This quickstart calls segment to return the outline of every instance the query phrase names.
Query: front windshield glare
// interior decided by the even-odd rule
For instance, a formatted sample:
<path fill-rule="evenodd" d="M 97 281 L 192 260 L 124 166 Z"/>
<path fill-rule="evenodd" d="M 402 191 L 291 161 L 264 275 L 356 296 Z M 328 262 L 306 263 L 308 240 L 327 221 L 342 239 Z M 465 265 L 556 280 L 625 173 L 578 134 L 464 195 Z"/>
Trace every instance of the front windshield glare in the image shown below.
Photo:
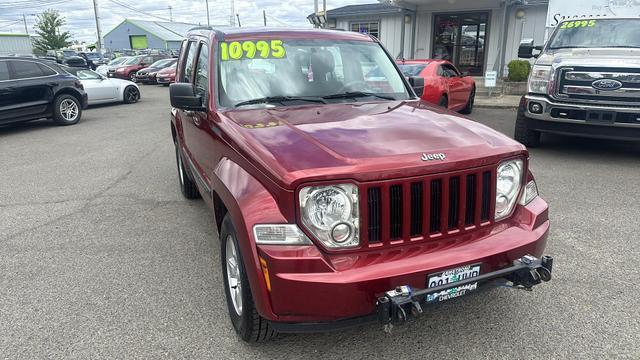
<path fill-rule="evenodd" d="M 139 63 L 141 61 L 142 57 L 132 57 L 124 62 L 123 65 L 135 65 Z"/>
<path fill-rule="evenodd" d="M 238 41 L 236 46 L 232 43 L 221 43 L 219 56 L 221 80 L 220 102 L 223 106 L 232 107 L 243 102 L 259 99 L 275 97 L 318 99 L 327 96 L 348 93 L 362 93 L 369 94 L 375 99 L 382 96 L 397 99 L 405 99 L 409 98 L 402 78 L 381 47 L 374 42 L 360 41 L 316 40 L 286 40 L 277 40 L 273 51 L 267 51 L 264 41 Z M 328 101 L 357 101 L 356 97 L 339 97 Z M 278 105 L 278 100 L 270 103 Z M 279 48 L 280 41 L 283 49 Z"/>
<path fill-rule="evenodd" d="M 619 20 L 609 19 L 591 19 L 589 20 L 571 20 L 560 23 L 549 43 L 548 49 L 594 47 L 640 47 L 640 20 L 630 19 Z"/>

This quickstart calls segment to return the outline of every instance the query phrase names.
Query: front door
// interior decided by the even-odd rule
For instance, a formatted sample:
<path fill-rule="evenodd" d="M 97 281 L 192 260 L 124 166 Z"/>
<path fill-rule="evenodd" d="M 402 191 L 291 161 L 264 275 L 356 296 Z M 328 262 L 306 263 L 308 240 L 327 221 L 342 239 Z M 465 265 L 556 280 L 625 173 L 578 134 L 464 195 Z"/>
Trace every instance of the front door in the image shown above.
<path fill-rule="evenodd" d="M 443 59 L 451 61 L 460 71 L 467 72 L 472 75 L 482 75 L 484 71 L 485 61 L 485 50 L 488 31 L 488 12 L 476 12 L 472 13 L 439 14 L 434 16 L 434 37 L 432 43 L 432 58 L 437 59 Z"/>

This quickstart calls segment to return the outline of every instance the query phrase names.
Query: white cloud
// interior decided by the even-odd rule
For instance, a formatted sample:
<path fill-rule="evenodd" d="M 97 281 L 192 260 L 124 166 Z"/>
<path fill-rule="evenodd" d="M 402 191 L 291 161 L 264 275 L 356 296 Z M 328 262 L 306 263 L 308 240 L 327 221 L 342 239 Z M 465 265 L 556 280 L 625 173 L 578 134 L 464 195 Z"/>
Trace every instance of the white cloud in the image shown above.
<path fill-rule="evenodd" d="M 33 25 L 36 20 L 35 15 L 48 8 L 56 9 L 66 18 L 67 24 L 63 29 L 71 32 L 74 40 L 94 42 L 96 38 L 96 30 L 93 7 L 90 0 L 81 1 L 71 0 L 2 0 L 0 4 L 0 32 L 24 32 L 24 26 L 22 22 L 22 13 L 26 14 L 30 34 L 34 32 Z M 207 24 L 205 0 L 136 0 L 135 2 L 127 0 L 98 0 L 100 21 L 103 35 L 126 18 L 152 20 L 168 19 L 170 15 L 168 6 L 172 7 L 173 21 Z M 263 26 L 263 9 L 267 14 L 267 25 L 272 26 L 310 26 L 306 18 L 308 14 L 313 12 L 313 0 L 234 0 L 235 12 L 239 14 L 242 26 Z M 231 13 L 231 0 L 209 0 L 209 7 L 211 23 L 217 25 L 229 25 Z M 377 0 L 329 0 L 327 5 L 329 9 L 352 4 L 375 3 Z M 126 4 L 134 10 L 129 9 L 116 3 Z M 45 2 L 51 5 L 40 5 Z M 323 0 L 319 0 L 321 7 Z"/>

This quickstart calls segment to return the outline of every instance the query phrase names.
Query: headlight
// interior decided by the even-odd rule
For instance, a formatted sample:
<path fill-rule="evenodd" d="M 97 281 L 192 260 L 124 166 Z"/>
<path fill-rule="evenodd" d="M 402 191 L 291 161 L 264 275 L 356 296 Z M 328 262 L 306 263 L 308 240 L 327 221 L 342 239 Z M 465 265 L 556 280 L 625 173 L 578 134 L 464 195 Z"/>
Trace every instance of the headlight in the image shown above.
<path fill-rule="evenodd" d="M 523 161 L 519 159 L 502 162 L 497 169 L 496 195 L 495 216 L 495 220 L 497 221 L 510 215 L 517 200 L 517 197 L 520 192 L 522 180 L 523 168 Z"/>
<path fill-rule="evenodd" d="M 254 237 L 257 244 L 264 244 L 271 245 L 275 244 L 280 245 L 308 245 L 312 244 L 306 235 L 299 229 L 297 225 L 289 224 L 260 224 L 254 226 L 253 230 L 254 232 Z"/>
<path fill-rule="evenodd" d="M 530 93 L 547 94 L 549 91 L 549 83 L 551 79 L 552 75 L 552 67 L 550 66 L 534 65 L 529 77 L 528 82 L 528 92 Z"/>
<path fill-rule="evenodd" d="M 328 186 L 312 186 L 301 189 L 299 197 L 302 223 L 312 234 L 328 248 L 340 248 L 357 246 L 359 244 L 358 189 L 354 184 L 341 184 Z"/>

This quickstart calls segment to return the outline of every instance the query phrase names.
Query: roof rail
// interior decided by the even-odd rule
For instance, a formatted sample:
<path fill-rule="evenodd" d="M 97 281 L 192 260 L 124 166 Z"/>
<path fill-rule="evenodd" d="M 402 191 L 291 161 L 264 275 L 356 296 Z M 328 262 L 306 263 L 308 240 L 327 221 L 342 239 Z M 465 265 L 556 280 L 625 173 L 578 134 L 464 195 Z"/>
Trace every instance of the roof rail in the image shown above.
<path fill-rule="evenodd" d="M 220 41 L 224 41 L 224 35 L 221 30 L 216 29 L 211 26 L 195 26 L 197 27 L 190 28 L 188 31 L 190 32 L 196 30 L 205 30 L 214 31 L 216 35 L 216 38 Z"/>

